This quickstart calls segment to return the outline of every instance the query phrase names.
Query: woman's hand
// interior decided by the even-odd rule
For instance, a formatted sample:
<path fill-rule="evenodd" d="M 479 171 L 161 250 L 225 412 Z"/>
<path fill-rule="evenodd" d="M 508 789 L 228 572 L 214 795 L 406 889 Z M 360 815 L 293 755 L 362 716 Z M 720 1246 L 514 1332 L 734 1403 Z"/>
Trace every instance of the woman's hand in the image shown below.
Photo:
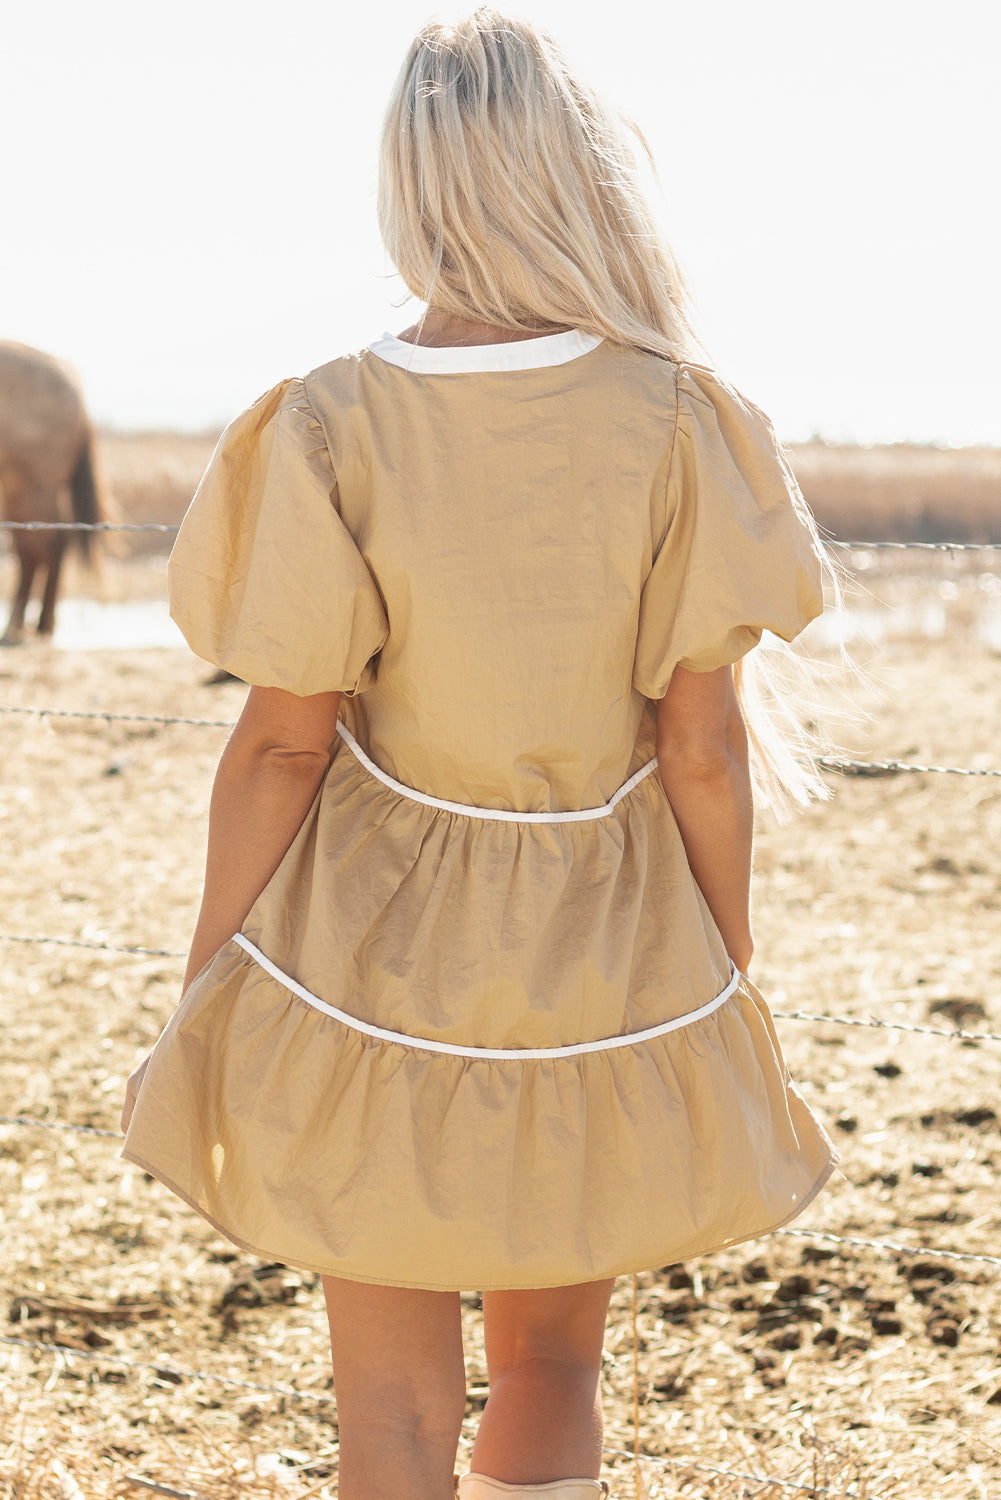
<path fill-rule="evenodd" d="M 151 1054 L 147 1054 L 133 1071 L 127 1080 L 125 1098 L 121 1115 L 121 1126 L 123 1133 L 127 1132 Z"/>

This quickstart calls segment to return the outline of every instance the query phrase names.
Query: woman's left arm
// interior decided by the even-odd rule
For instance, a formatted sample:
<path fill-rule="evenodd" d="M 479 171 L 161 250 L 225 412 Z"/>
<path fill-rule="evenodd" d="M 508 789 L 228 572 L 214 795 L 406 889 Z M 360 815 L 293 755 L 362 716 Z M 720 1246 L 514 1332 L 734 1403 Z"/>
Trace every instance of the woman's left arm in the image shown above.
<path fill-rule="evenodd" d="M 221 757 L 211 795 L 204 890 L 183 983 L 184 989 L 224 943 L 240 931 L 248 913 L 278 867 L 301 826 L 327 770 L 336 730 L 340 693 L 325 693 L 302 698 L 277 688 L 251 687 L 246 704 Z M 129 1078 L 122 1118 L 122 1129 L 127 1129 L 146 1064 L 144 1060 Z"/>
<path fill-rule="evenodd" d="M 746 729 L 729 666 L 697 674 L 679 666 L 675 668 L 666 694 L 657 706 L 657 746 L 660 778 L 676 819 L 691 870 L 736 967 L 745 974 L 753 953 L 750 913 L 753 809 Z"/>

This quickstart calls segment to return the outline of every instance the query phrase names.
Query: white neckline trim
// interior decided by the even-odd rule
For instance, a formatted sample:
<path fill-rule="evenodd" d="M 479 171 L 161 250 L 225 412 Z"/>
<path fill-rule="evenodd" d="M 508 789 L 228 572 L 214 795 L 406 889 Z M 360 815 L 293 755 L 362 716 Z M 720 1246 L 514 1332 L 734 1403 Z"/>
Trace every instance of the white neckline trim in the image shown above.
<path fill-rule="evenodd" d="M 417 374 L 448 374 L 524 370 L 564 364 L 596 348 L 603 341 L 597 336 L 573 329 L 559 333 L 535 338 L 493 344 L 447 347 L 432 347 L 409 343 L 387 332 L 366 347 L 380 359 Z"/>
<path fill-rule="evenodd" d="M 491 1048 L 467 1046 L 410 1035 L 379 1027 L 352 1016 L 322 1000 L 297 982 L 275 964 L 240 932 L 231 939 L 261 968 L 285 988 L 312 1007 L 351 1029 L 377 1040 L 394 1043 L 418 1050 L 482 1060 L 508 1061 L 550 1060 L 602 1052 L 640 1045 L 684 1028 L 715 1013 L 735 992 L 743 975 L 733 967 L 730 980 L 723 990 L 707 1003 L 674 1019 L 639 1031 L 566 1046 L 535 1048 Z"/>
<path fill-rule="evenodd" d="M 609 816 L 623 798 L 659 765 L 655 756 L 627 779 L 604 805 L 585 809 L 550 812 L 523 812 L 507 809 L 494 809 L 440 799 L 419 791 L 397 780 L 384 771 L 368 756 L 341 720 L 337 720 L 336 731 L 360 763 L 375 777 L 387 787 L 407 799 L 455 814 L 476 819 L 522 823 L 562 823 L 594 820 Z"/>

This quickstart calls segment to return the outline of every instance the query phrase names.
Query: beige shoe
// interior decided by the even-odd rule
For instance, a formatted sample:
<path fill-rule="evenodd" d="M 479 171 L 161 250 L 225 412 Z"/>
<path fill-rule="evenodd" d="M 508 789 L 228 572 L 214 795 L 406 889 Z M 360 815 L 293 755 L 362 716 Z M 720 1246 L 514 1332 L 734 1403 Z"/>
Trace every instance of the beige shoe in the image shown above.
<path fill-rule="evenodd" d="M 578 1478 L 561 1479 L 541 1484 L 510 1484 L 485 1475 L 471 1473 L 462 1476 L 458 1482 L 459 1500 L 534 1500 L 535 1496 L 542 1500 L 595 1500 L 608 1494 L 608 1485 L 598 1480 Z"/>

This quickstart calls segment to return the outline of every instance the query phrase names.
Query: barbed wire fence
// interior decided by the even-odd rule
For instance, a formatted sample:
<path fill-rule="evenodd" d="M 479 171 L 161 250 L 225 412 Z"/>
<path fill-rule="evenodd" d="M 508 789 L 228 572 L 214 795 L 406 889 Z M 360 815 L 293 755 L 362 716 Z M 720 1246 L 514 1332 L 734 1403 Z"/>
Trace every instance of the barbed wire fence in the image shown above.
<path fill-rule="evenodd" d="M 895 541 L 864 539 L 854 540 L 825 537 L 825 546 L 845 551 L 876 550 L 894 551 L 909 550 L 954 553 L 1001 551 L 1001 542 Z M 155 523 L 69 522 L 41 521 L 20 522 L 0 520 L 0 531 L 15 532 L 57 531 L 62 532 L 122 532 L 176 534 L 180 525 Z"/>
<path fill-rule="evenodd" d="M 0 1344 L 29 1351 L 52 1353 L 60 1359 L 101 1361 L 135 1371 L 150 1371 L 174 1381 L 207 1381 L 298 1401 L 330 1404 L 335 1398 L 327 1392 L 241 1380 L 202 1369 L 180 1369 L 160 1361 L 135 1360 L 103 1351 L 2 1334 Z M 928 1245 L 911 1245 L 804 1227 L 774 1230 L 780 1236 L 819 1241 L 906 1258 L 924 1258 L 949 1264 L 969 1263 L 1001 1270 L 1001 1257 Z M 817 1025 L 851 1027 L 934 1037 L 973 1044 L 1001 1042 L 1001 1033 L 968 1030 L 958 1023 L 951 1028 L 917 1025 L 905 1022 L 775 1009 L 775 1018 Z M 115 723 L 232 729 L 232 720 L 65 709 L 51 707 L 0 705 L 0 715 L 37 717 L 42 720 L 76 720 Z M 859 760 L 825 757 L 818 762 L 823 771 L 848 777 L 892 777 L 902 775 L 943 775 L 980 778 L 1001 777 L 1001 768 L 963 767 L 916 764 L 898 760 Z M 100 940 L 50 935 L 0 932 L 0 943 L 80 948 L 136 957 L 187 958 L 185 951 Z M 849 553 L 872 551 L 960 554 L 1001 552 L 1001 542 L 980 543 L 827 539 L 825 546 Z M 177 533 L 178 526 L 162 524 L 0 521 L 0 532 L 57 530 L 62 531 Z M 122 1132 L 77 1122 L 33 1117 L 22 1114 L 2 1114 L 0 1126 L 67 1132 L 89 1137 L 120 1141 Z M 823 1487 L 683 1460 L 685 1468 L 810 1495 L 834 1494 Z M 641 1454 L 644 1462 L 669 1468 L 672 1461 Z M 634 1457 L 624 1450 L 608 1449 L 608 1456 Z"/>

